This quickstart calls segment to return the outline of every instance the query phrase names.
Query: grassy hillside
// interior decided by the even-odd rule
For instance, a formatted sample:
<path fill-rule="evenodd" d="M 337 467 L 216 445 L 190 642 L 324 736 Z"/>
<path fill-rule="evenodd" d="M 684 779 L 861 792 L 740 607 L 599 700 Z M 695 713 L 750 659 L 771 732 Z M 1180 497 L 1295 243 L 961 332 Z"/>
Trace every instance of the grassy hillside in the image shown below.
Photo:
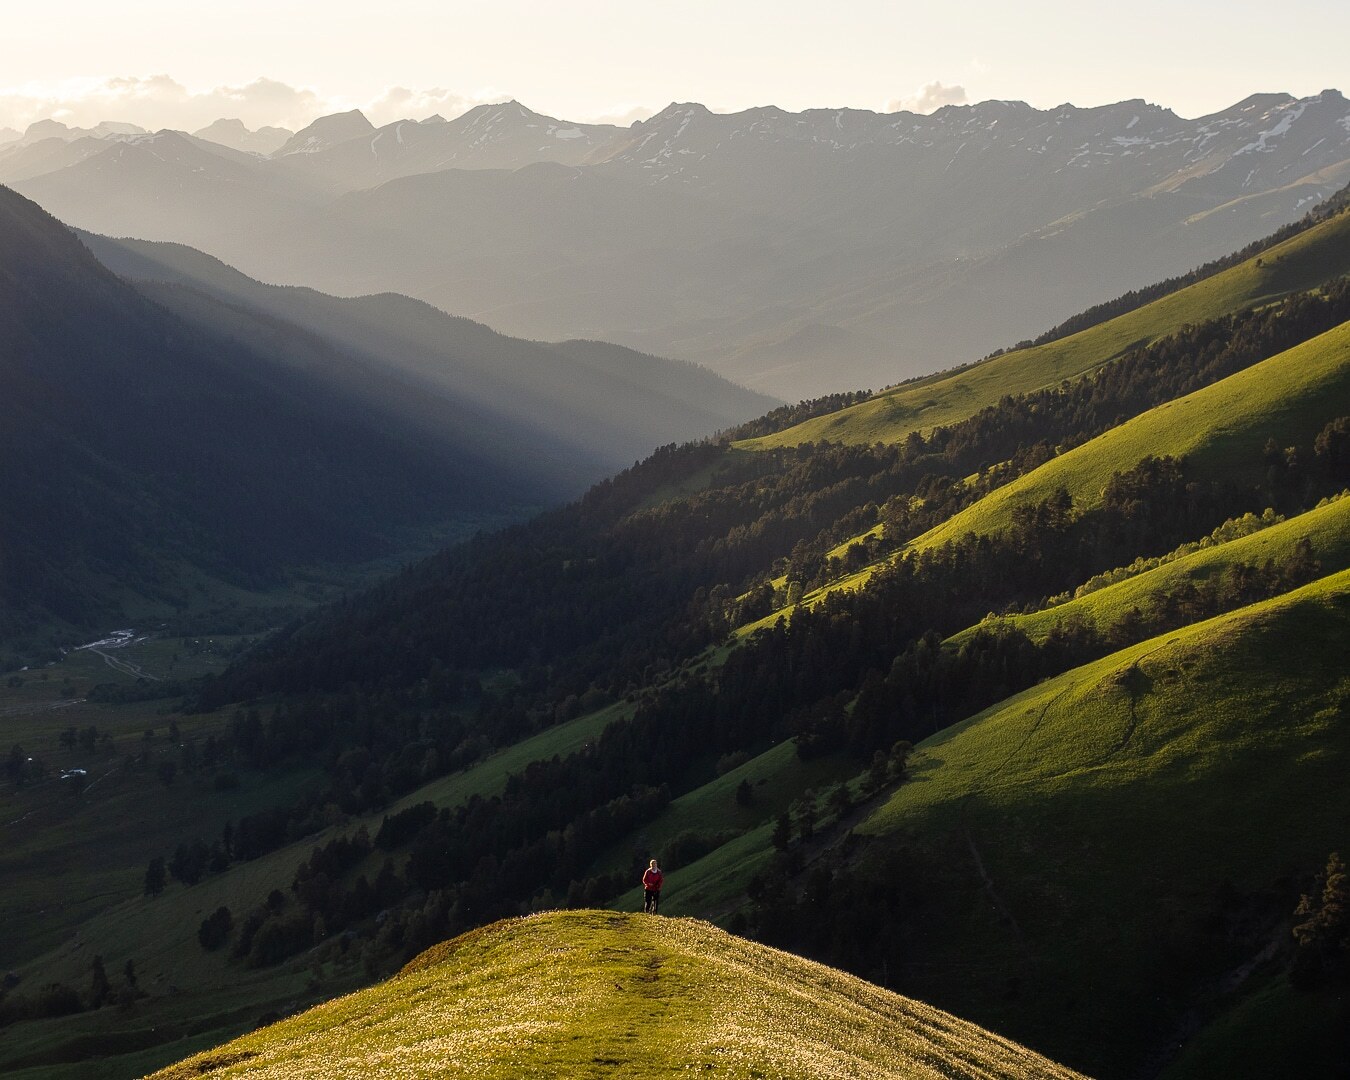
<path fill-rule="evenodd" d="M 1206 580 L 1237 564 L 1261 565 L 1271 558 L 1279 562 L 1288 558 L 1299 541 L 1307 537 L 1324 574 L 1350 567 L 1350 498 L 1342 497 L 1321 507 L 1239 539 L 1197 550 L 1143 572 L 1031 614 L 1004 616 L 1003 620 L 1036 640 L 1042 640 L 1056 624 L 1077 617 L 1086 618 L 1100 627 L 1110 626 L 1131 608 L 1146 603 L 1153 594 L 1170 592 L 1186 581 Z M 973 626 L 949 639 L 951 645 L 960 645 L 977 631 Z"/>
<path fill-rule="evenodd" d="M 542 915 L 491 925 L 431 949 L 386 983 L 323 1005 L 155 1074 L 156 1080 L 180 1080 L 194 1076 L 315 1078 L 396 1073 L 402 1077 L 645 1077 L 694 1070 L 732 1077 L 906 1077 L 1070 1077 L 1078 1075 L 997 1036 L 839 972 L 736 938 L 696 921 L 583 911 Z"/>
<path fill-rule="evenodd" d="M 691 829 L 709 835 L 728 828 L 735 837 L 689 864 L 667 867 L 671 887 L 666 908 L 672 914 L 699 914 L 729 910 L 754 874 L 764 869 L 771 856 L 772 816 L 796 795 L 813 788 L 818 799 L 830 782 L 845 778 L 848 763 L 837 759 L 801 763 L 786 742 L 714 782 L 678 798 L 643 835 L 649 854 L 663 855 L 662 843 Z M 1030 614 L 1002 616 L 997 620 L 1040 642 L 1060 623 L 1082 617 L 1102 631 L 1115 624 L 1130 607 L 1147 606 L 1154 593 L 1170 593 L 1183 583 L 1205 581 L 1238 564 L 1257 565 L 1288 560 L 1300 540 L 1307 538 L 1324 575 L 1350 567 L 1350 499 L 1342 497 L 1301 515 L 1240 538 L 1194 550 L 1070 600 Z M 760 824 L 747 834 L 738 831 L 752 816 L 749 809 L 735 806 L 733 789 L 743 774 L 783 792 L 766 817 L 756 800 Z M 641 904 L 641 890 L 634 889 L 614 901 L 619 910 L 636 910 Z M 971 626 L 946 640 L 953 649 L 973 639 L 979 627 Z M 856 800 L 859 786 L 856 780 L 851 786 Z"/>
<path fill-rule="evenodd" d="M 1185 397 L 1166 402 L 1049 461 L 994 491 L 909 543 L 909 550 L 940 546 L 969 533 L 992 534 L 1009 526 L 1016 508 L 1047 499 L 1060 488 L 1068 489 L 1078 513 L 1096 507 L 1113 473 L 1128 471 L 1149 455 L 1186 457 L 1188 476 L 1217 481 L 1252 479 L 1264 469 L 1262 449 L 1269 438 L 1282 447 L 1301 442 L 1306 449 L 1321 426 L 1350 409 L 1350 323 L 1339 327 Z M 832 593 L 863 588 L 877 568 L 874 564 L 807 593 L 801 603 L 813 606 Z M 738 628 L 741 636 L 773 624 L 783 614 L 778 611 Z M 836 553 L 877 532 L 875 528 L 838 546 Z"/>
<path fill-rule="evenodd" d="M 235 639 L 147 639 L 108 652 L 76 651 L 41 672 L 21 672 L 0 685 L 0 721 L 8 746 L 18 744 L 52 770 L 43 781 L 18 787 L 0 778 L 0 875 L 8 884 L 0 893 L 0 917 L 11 932 L 0 937 L 0 969 L 19 973 L 21 994 L 52 981 L 84 989 L 94 951 L 102 956 L 115 984 L 126 961 L 133 960 L 149 998 L 127 1011 L 106 1009 L 7 1029 L 0 1051 L 0 1073 L 72 1078 L 137 1076 L 195 1048 L 220 1041 L 252 1026 L 260 1015 L 286 1011 L 366 982 L 358 951 L 315 965 L 307 960 L 253 971 L 241 970 L 225 950 L 204 952 L 196 937 L 203 917 L 223 905 L 241 915 L 275 888 L 285 889 L 315 846 L 364 828 L 376 834 L 384 816 L 429 799 L 438 806 L 457 806 L 476 795 L 492 797 L 530 763 L 578 750 L 632 710 L 623 702 L 552 727 L 464 769 L 419 788 L 383 811 L 339 823 L 187 887 L 175 882 L 154 899 L 140 894 L 147 861 L 183 841 L 185 826 L 209 839 L 238 817 L 292 802 L 315 785 L 316 769 L 294 768 L 267 774 L 230 766 L 231 786 L 212 786 L 213 770 L 179 771 L 166 785 L 156 771 L 165 761 L 182 762 L 181 746 L 225 737 L 229 714 L 165 715 L 165 699 L 119 705 L 88 700 L 94 684 L 135 687 L 137 670 L 147 679 L 186 678 L 222 667 Z M 96 747 L 59 745 L 57 735 L 68 727 L 100 733 Z M 80 791 L 60 773 L 84 767 L 89 775 Z M 93 1051 L 101 1060 L 96 1068 L 84 1060 Z"/>
<path fill-rule="evenodd" d="M 1163 1080 L 1263 1080 L 1275 1076 L 1336 1076 L 1335 1066 L 1344 1063 L 1350 1050 L 1350 1002 L 1344 993 L 1311 995 L 1295 990 L 1286 978 L 1277 978 L 1244 997 L 1231 1011 L 1220 1016 L 1193 1038 L 1162 1075 Z"/>
<path fill-rule="evenodd" d="M 846 409 L 815 418 L 775 434 L 741 442 L 743 448 L 760 449 L 819 441 L 868 443 L 897 441 L 912 431 L 925 431 L 963 419 L 1009 395 L 1024 393 L 1080 376 L 1136 347 L 1158 339 L 1190 323 L 1198 322 L 1312 287 L 1350 271 L 1350 212 L 1344 212 L 1244 263 L 1124 315 L 1071 336 L 1036 347 L 1014 350 L 950 374 L 939 374 L 902 385 Z"/>
<path fill-rule="evenodd" d="M 1062 487 L 1072 496 L 1076 512 L 1097 508 L 1113 472 L 1127 472 L 1150 454 L 1187 459 L 1187 477 L 1213 482 L 1255 482 L 1266 467 L 1262 453 L 1269 438 L 1284 448 L 1300 442 L 1306 453 L 1323 425 L 1350 410 L 1350 322 L 1207 386 L 1148 410 L 1003 485 L 905 545 L 907 549 L 934 548 L 972 532 L 990 535 L 1008 527 L 1017 508 L 1047 499 Z M 806 592 L 801 602 L 810 608 L 832 593 L 862 589 L 881 563 L 872 564 Z M 878 525 L 838 543 L 830 555 L 843 556 L 847 549 L 881 533 Z M 738 637 L 773 624 L 784 612 L 772 612 L 737 628 Z"/>
<path fill-rule="evenodd" d="M 935 546 L 969 532 L 989 533 L 1007 526 L 1015 507 L 1046 498 L 1060 487 L 1068 488 L 1079 511 L 1096 505 L 1111 474 L 1132 468 L 1147 455 L 1186 457 L 1190 475 L 1227 480 L 1262 470 L 1261 451 L 1267 440 L 1274 438 L 1280 447 L 1311 442 L 1309 436 L 1350 407 L 1350 324 L 1346 324 L 1188 396 L 1158 407 L 1053 460 L 997 490 L 915 541 L 914 547 Z"/>
<path fill-rule="evenodd" d="M 1289 875 L 1317 869 L 1350 832 L 1350 807 L 1341 796 L 1341 781 L 1350 759 L 1350 685 L 1343 660 L 1350 651 L 1350 572 L 1343 571 L 1288 595 L 1135 646 L 1042 683 L 920 744 L 912 764 L 912 776 L 861 830 L 919 853 L 925 914 L 903 983 L 906 990 L 1028 1040 L 1064 1060 L 1121 1075 L 1196 1005 L 1184 989 L 1226 976 L 1240 987 L 1243 965 L 1288 940 Z"/>
<path fill-rule="evenodd" d="M 766 858 L 773 821 L 806 791 L 818 791 L 853 774 L 854 764 L 838 756 L 803 762 L 789 739 L 677 798 L 637 835 L 618 845 L 598 861 L 597 870 L 629 872 L 624 885 L 640 880 L 634 868 L 646 867 L 648 857 L 658 857 L 672 887 L 670 914 L 713 913 L 736 903 L 750 875 Z M 635 886 L 615 900 L 617 910 L 639 910 L 643 902 L 642 888 Z M 737 788 L 748 783 L 753 798 L 744 806 L 737 800 Z"/>

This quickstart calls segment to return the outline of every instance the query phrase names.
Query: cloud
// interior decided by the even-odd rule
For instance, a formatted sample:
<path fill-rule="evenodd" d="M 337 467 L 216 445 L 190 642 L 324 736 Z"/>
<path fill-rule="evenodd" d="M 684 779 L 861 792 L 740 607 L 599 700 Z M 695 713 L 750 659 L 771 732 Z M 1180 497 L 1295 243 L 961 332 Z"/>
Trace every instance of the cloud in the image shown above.
<path fill-rule="evenodd" d="M 656 110 L 644 105 L 631 105 L 624 104 L 612 107 L 597 115 L 586 118 L 585 122 L 597 124 L 611 124 L 619 126 L 629 126 L 634 123 L 648 119 L 655 114 Z"/>
<path fill-rule="evenodd" d="M 947 86 L 939 81 L 933 81 L 921 87 L 910 97 L 890 101 L 887 105 L 887 112 L 908 111 L 923 114 L 928 114 L 944 106 L 965 104 L 968 99 L 965 87 L 958 85 Z"/>
<path fill-rule="evenodd" d="M 366 102 L 331 96 L 312 88 L 292 86 L 263 76 L 246 83 L 194 91 L 166 74 L 159 75 L 69 80 L 56 84 L 0 88 L 0 128 L 8 126 L 21 130 L 38 119 L 53 118 L 74 127 L 89 127 L 106 120 L 131 122 L 155 131 L 164 127 L 193 131 L 223 117 L 241 119 L 247 127 L 278 126 L 299 130 L 320 115 L 359 107 L 378 125 L 405 118 L 419 119 L 436 112 L 450 120 L 478 104 L 505 100 L 509 95 L 491 88 L 465 94 L 441 88 L 418 90 L 392 86 Z"/>
<path fill-rule="evenodd" d="M 414 90 L 404 87 L 390 87 L 360 108 L 377 127 L 401 119 L 422 119 L 433 114 L 439 114 L 450 120 L 480 104 L 500 102 L 509 99 L 510 94 L 493 88 L 486 88 L 467 94 L 441 88 Z"/>
<path fill-rule="evenodd" d="M 72 126 L 87 127 L 104 120 L 127 121 L 152 129 L 167 127 L 194 130 L 222 117 L 238 118 L 251 128 L 266 125 L 301 126 L 335 105 L 311 89 L 293 87 L 264 77 L 245 84 L 193 91 L 168 75 L 161 75 L 116 77 L 100 80 L 75 80 L 52 86 L 27 86 L 0 90 L 0 123 L 22 128 L 37 119 L 54 118 Z"/>

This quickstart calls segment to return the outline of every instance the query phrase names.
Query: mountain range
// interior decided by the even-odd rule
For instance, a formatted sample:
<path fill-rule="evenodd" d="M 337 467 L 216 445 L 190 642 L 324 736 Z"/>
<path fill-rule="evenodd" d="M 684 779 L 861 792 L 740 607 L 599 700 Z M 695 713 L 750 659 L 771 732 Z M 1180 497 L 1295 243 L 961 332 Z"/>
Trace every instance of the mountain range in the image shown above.
<path fill-rule="evenodd" d="M 0 176 L 65 220 L 95 232 L 191 244 L 263 280 L 312 285 L 342 294 L 394 290 L 531 339 L 594 338 L 701 363 L 784 399 L 896 382 L 1030 335 L 1082 309 L 1229 253 L 1289 222 L 1350 179 L 1350 104 L 1334 89 L 1310 98 L 1261 93 L 1211 116 L 1188 120 L 1138 99 L 1100 107 L 1038 110 L 1016 101 L 945 107 L 930 115 L 822 108 L 794 114 L 768 107 L 721 115 L 696 104 L 674 104 L 630 128 L 575 124 L 536 114 L 515 102 L 479 107 L 454 120 L 401 121 L 376 129 L 356 111 L 322 118 L 264 157 L 172 132 L 1 149 Z"/>
<path fill-rule="evenodd" d="M 241 120 L 222 118 L 193 133 L 196 137 L 240 151 L 257 153 L 264 156 L 269 155 L 283 147 L 294 133 L 285 127 L 263 126 L 253 131 L 248 130 Z"/>
<path fill-rule="evenodd" d="M 163 614 L 189 607 L 202 579 L 273 588 L 300 565 L 358 562 L 407 552 L 418 531 L 456 529 L 560 501 L 664 442 L 711 434 L 773 403 L 699 368 L 586 341 L 547 346 L 511 339 L 406 298 L 388 295 L 349 299 L 259 284 L 205 255 L 180 247 L 80 239 L 29 201 L 0 188 L 0 393 L 5 418 L 2 484 L 10 505 L 26 508 L 0 525 L 1 634 L 8 644 L 30 648 L 148 608 Z"/>

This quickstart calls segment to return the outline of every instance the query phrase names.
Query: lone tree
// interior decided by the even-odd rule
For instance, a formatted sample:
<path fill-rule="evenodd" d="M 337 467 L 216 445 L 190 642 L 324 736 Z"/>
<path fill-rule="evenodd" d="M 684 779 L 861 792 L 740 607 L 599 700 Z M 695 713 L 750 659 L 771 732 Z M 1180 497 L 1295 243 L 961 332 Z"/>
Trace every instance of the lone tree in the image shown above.
<path fill-rule="evenodd" d="M 1297 947 L 1290 973 L 1291 983 L 1302 989 L 1311 989 L 1350 982 L 1350 883 L 1344 862 L 1338 853 L 1333 853 L 1319 881 L 1319 888 L 1303 896 L 1294 916 L 1302 920 L 1292 928 Z"/>
<path fill-rule="evenodd" d="M 89 999 L 91 1008 L 97 1009 L 107 1002 L 111 996 L 112 990 L 101 955 L 95 955 L 92 962 L 91 982 Z"/>
<path fill-rule="evenodd" d="M 204 950 L 211 951 L 220 948 L 226 941 L 233 926 L 233 919 L 228 907 L 221 906 L 201 923 L 198 933 L 198 940 Z"/>
<path fill-rule="evenodd" d="M 164 857 L 156 857 L 149 862 L 144 879 L 144 895 L 153 897 L 161 894 L 167 883 L 167 876 Z"/>

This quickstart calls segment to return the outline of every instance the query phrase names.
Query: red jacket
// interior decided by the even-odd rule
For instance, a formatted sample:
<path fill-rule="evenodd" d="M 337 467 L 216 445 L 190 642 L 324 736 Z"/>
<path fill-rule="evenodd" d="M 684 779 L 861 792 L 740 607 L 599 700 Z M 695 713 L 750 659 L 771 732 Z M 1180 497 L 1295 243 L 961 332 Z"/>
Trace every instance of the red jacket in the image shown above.
<path fill-rule="evenodd" d="M 642 879 L 642 883 L 645 890 L 660 892 L 663 881 L 663 875 L 661 871 L 656 869 L 648 868 L 644 873 Z"/>

